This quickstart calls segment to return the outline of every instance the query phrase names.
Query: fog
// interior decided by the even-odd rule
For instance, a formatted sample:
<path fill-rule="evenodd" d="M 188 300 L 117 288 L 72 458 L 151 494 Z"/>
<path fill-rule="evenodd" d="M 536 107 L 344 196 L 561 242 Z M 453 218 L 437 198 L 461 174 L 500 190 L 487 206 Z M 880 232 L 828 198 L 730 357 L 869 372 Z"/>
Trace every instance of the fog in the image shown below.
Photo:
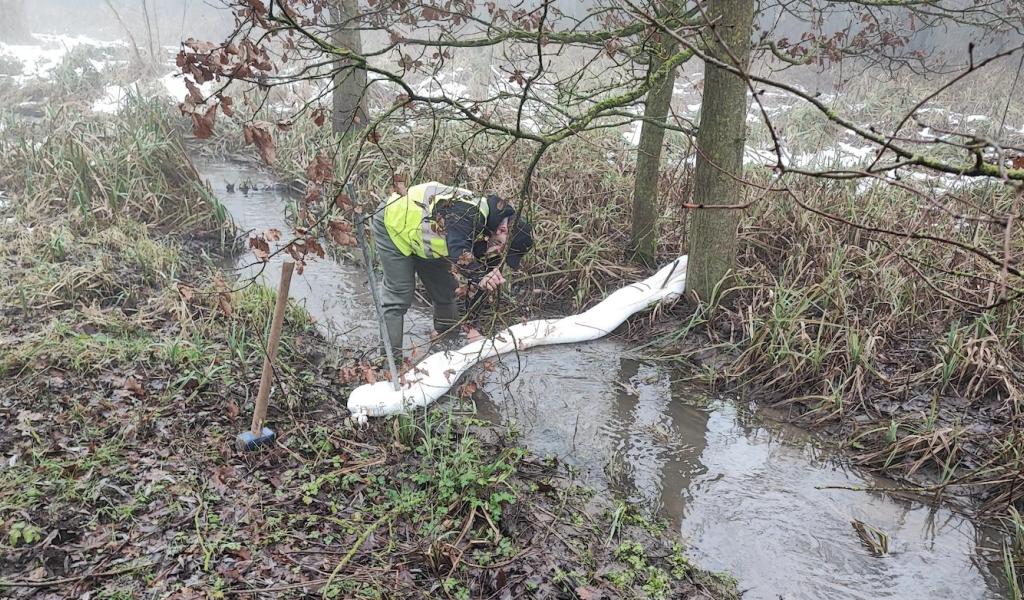
<path fill-rule="evenodd" d="M 127 40 L 126 29 L 130 30 L 138 45 L 175 45 L 187 38 L 219 40 L 231 32 L 233 21 L 230 12 L 217 0 L 106 0 L 83 3 L 76 0 L 41 0 L 22 3 L 26 28 L 33 33 L 84 35 L 107 41 Z M 1020 32 L 1004 30 L 996 32 L 962 23 L 947 22 L 931 27 L 919 17 L 910 20 L 907 9 L 882 7 L 870 10 L 879 22 L 898 22 L 907 40 L 903 53 L 921 52 L 942 57 L 942 61 L 965 62 L 968 43 L 974 44 L 978 56 L 997 51 L 1022 40 Z M 760 3 L 757 13 L 759 31 L 773 31 L 773 37 L 796 40 L 808 30 L 826 37 L 844 29 L 854 33 L 864 27 L 860 4 L 814 1 L 798 6 L 773 0 Z M 568 27 L 581 20 L 583 29 L 600 27 L 600 21 L 589 14 L 617 4 L 612 0 L 559 0 L 553 3 L 562 17 L 555 22 Z M 540 1 L 500 0 L 494 4 L 503 9 L 534 8 L 540 5 Z M 967 8 L 975 4 L 969 0 L 942 3 L 946 9 Z M 3 0 L 0 9 L 11 10 L 18 2 Z M 486 19 L 484 3 L 478 2 L 477 15 Z"/>

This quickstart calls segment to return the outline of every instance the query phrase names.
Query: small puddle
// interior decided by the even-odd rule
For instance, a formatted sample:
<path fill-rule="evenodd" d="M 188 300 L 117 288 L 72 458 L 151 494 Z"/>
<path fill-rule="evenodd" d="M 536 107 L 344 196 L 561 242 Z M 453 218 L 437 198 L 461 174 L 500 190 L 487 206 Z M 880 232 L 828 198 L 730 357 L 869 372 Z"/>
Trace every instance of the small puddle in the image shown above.
<path fill-rule="evenodd" d="M 773 421 L 727 398 L 710 398 L 698 388 L 678 382 L 673 370 L 630 358 L 628 346 L 612 337 L 585 344 L 535 348 L 517 357 L 505 357 L 485 388 L 488 399 L 476 405 L 482 417 L 516 425 L 524 444 L 537 454 L 552 455 L 578 468 L 585 482 L 600 489 L 614 488 L 639 507 L 656 510 L 680 532 L 697 565 L 734 574 L 748 599 L 991 599 L 1007 597 L 997 550 L 1003 543 L 999 534 L 951 511 L 881 493 L 822 488 L 833 486 L 853 488 L 889 487 L 895 484 L 860 473 L 818 446 L 811 434 Z M 326 333 L 352 348 L 377 345 L 378 326 L 363 271 L 357 266 L 321 259 L 293 280 L 291 296 L 304 304 Z M 265 189 L 274 181 L 252 166 L 223 162 L 198 162 L 199 169 L 242 229 L 287 229 L 284 214 L 288 193 Z M 890 555 L 873 557 L 850 526 L 856 518 L 890 535 Z M 416 341 L 426 340 L 431 324 L 423 305 L 412 310 L 407 325 Z M 265 284 L 276 287 L 281 259 L 270 263 L 261 276 Z M 260 190 L 226 193 L 226 183 L 255 182 Z M 248 253 L 239 259 L 242 277 L 259 272 Z"/>

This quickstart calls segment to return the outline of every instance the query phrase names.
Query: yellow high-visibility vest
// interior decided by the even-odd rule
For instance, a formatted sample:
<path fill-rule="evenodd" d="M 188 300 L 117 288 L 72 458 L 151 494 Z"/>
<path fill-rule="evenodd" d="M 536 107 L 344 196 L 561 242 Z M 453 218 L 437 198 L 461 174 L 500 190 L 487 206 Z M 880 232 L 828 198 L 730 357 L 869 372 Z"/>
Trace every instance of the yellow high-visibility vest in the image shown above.
<path fill-rule="evenodd" d="M 415 255 L 424 258 L 448 257 L 448 250 L 444 233 L 433 218 L 433 211 L 439 201 L 454 201 L 465 202 L 477 207 L 485 220 L 490 212 L 486 198 L 465 189 L 441 184 L 436 181 L 411 186 L 405 195 L 393 194 L 387 200 L 383 217 L 385 227 L 395 246 L 406 256 Z"/>

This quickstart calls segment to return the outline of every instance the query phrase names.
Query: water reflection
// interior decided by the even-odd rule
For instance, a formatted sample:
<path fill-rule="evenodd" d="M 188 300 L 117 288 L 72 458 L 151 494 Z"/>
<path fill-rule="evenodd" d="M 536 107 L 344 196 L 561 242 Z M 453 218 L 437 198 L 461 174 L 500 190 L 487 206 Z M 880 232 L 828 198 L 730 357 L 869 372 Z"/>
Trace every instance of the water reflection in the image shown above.
<path fill-rule="evenodd" d="M 571 348 L 539 348 L 523 355 L 517 378 L 488 385 L 489 400 L 478 405 L 484 416 L 518 423 L 528 447 L 578 466 L 589 483 L 621 490 L 630 502 L 660 511 L 682 535 L 700 566 L 734 573 L 749 598 L 865 599 L 1004 598 L 998 573 L 980 552 L 976 540 L 992 534 L 953 512 L 880 494 L 821 488 L 832 486 L 858 487 L 893 484 L 865 477 L 825 453 L 807 433 L 767 422 L 728 399 L 706 399 L 694 388 L 671 380 L 670 372 L 623 357 L 626 349 L 614 339 Z M 891 538 L 891 556 L 872 557 L 851 528 L 853 518 L 883 529 Z"/>

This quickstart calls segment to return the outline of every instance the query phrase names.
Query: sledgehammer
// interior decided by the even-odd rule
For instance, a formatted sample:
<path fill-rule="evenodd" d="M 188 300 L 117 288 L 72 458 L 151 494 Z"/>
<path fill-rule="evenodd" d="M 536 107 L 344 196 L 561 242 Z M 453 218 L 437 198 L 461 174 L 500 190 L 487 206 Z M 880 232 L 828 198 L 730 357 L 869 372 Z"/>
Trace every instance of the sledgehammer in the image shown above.
<path fill-rule="evenodd" d="M 281 279 L 275 304 L 259 389 L 252 418 L 251 429 L 238 435 L 236 442 L 239 449 L 243 451 L 251 451 L 263 446 L 274 442 L 276 435 L 271 429 L 263 425 L 265 420 L 269 395 L 273 377 L 273 363 L 275 359 L 283 323 L 284 314 L 287 304 L 291 277 L 294 267 L 294 262 L 287 261 L 282 264 Z"/>

